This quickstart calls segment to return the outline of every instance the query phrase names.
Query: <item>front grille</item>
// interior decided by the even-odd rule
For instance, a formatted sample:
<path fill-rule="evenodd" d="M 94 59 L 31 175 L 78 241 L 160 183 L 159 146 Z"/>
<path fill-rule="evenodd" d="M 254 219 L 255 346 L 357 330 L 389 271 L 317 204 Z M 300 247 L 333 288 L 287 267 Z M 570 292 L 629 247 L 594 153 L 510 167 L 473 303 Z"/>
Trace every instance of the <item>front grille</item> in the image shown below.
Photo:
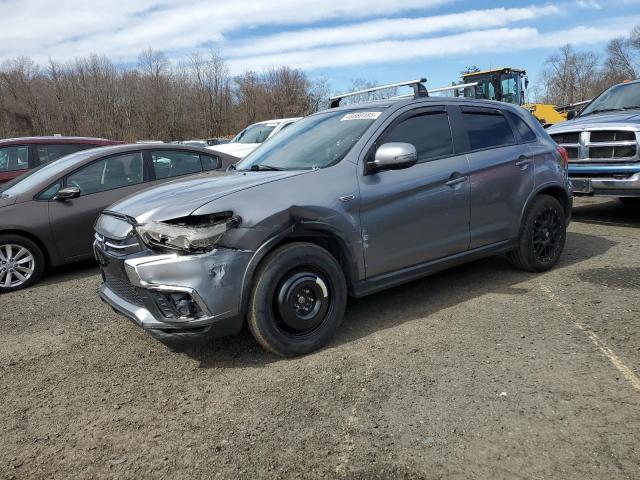
<path fill-rule="evenodd" d="M 568 132 L 552 134 L 554 141 L 566 149 L 569 155 L 569 160 L 574 163 L 585 162 L 636 162 L 640 160 L 635 130 L 607 130 Z"/>
<path fill-rule="evenodd" d="M 579 132 L 571 132 L 569 133 L 563 133 L 551 135 L 554 141 L 559 144 L 579 143 Z"/>
<path fill-rule="evenodd" d="M 133 286 L 125 274 L 116 274 L 110 269 L 103 269 L 103 278 L 105 283 L 111 291 L 126 301 L 140 307 L 145 306 L 135 286 Z"/>
<path fill-rule="evenodd" d="M 597 131 L 591 132 L 591 137 L 590 139 L 591 143 L 615 142 L 622 141 L 635 141 L 635 136 L 634 132 L 628 131 L 619 131 L 613 130 L 611 131 Z"/>
<path fill-rule="evenodd" d="M 578 148 L 576 147 L 565 147 L 566 151 L 567 149 L 568 155 L 570 160 L 579 158 L 578 157 Z"/>

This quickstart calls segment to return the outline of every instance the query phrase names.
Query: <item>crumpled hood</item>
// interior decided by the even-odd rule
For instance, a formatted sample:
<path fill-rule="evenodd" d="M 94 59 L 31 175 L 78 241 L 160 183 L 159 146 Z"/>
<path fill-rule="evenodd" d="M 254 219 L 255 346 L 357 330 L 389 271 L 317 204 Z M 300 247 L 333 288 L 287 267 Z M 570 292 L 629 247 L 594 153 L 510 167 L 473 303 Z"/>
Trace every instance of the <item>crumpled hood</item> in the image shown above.
<path fill-rule="evenodd" d="M 254 150 L 261 144 L 257 143 L 229 143 L 227 144 L 218 145 L 212 146 L 207 148 L 215 152 L 217 151 L 223 153 L 242 159 Z"/>
<path fill-rule="evenodd" d="M 267 183 L 284 179 L 305 173 L 305 171 L 284 171 L 232 172 L 211 172 L 167 183 L 147 189 L 127 197 L 115 203 L 106 209 L 135 218 L 137 222 L 143 223 L 149 220 L 162 221 L 189 215 L 197 209 L 206 204 L 227 195 Z"/>
<path fill-rule="evenodd" d="M 550 133 L 557 131 L 563 131 L 572 129 L 589 128 L 596 126 L 619 126 L 632 124 L 640 127 L 640 110 L 627 110 L 629 111 L 609 112 L 589 115 L 553 125 L 546 130 Z"/>

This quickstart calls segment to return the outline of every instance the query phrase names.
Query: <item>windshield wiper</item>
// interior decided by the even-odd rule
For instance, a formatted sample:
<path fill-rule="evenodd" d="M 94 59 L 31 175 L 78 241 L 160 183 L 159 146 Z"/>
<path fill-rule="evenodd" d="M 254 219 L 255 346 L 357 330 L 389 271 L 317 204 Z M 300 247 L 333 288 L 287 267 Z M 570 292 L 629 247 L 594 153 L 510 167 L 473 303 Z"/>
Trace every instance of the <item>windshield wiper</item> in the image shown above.
<path fill-rule="evenodd" d="M 274 166 L 263 164 L 253 164 L 255 165 L 251 165 L 250 170 L 253 171 L 279 171 L 283 169 Z"/>

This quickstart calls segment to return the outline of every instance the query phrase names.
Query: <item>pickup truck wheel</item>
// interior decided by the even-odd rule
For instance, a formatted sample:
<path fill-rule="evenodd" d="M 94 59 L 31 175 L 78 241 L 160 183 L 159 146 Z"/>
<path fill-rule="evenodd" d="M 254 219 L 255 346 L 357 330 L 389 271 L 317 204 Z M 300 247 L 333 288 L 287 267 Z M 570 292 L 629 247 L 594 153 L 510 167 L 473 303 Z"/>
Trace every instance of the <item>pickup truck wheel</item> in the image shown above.
<path fill-rule="evenodd" d="M 24 237 L 17 235 L 0 235 L 0 293 L 4 293 L 28 287 L 38 281 L 41 276 L 44 269 L 44 257 L 39 247 L 32 241 Z"/>
<path fill-rule="evenodd" d="M 619 199 L 622 204 L 626 206 L 640 206 L 640 197 L 620 197 Z"/>
<path fill-rule="evenodd" d="M 347 290 L 345 278 L 339 264 L 331 254 L 319 246 L 307 243 L 292 243 L 279 248 L 267 256 L 258 269 L 250 299 L 248 315 L 248 325 L 254 337 L 266 349 L 280 356 L 294 356 L 307 354 L 323 346 L 333 337 L 343 318 L 347 297 Z"/>
<path fill-rule="evenodd" d="M 538 195 L 528 207 L 521 226 L 517 248 L 513 251 L 508 253 L 507 257 L 511 264 L 520 269 L 533 272 L 539 272 L 548 270 L 556 264 L 562 253 L 566 238 L 566 220 L 563 207 L 556 198 L 546 195 Z"/>

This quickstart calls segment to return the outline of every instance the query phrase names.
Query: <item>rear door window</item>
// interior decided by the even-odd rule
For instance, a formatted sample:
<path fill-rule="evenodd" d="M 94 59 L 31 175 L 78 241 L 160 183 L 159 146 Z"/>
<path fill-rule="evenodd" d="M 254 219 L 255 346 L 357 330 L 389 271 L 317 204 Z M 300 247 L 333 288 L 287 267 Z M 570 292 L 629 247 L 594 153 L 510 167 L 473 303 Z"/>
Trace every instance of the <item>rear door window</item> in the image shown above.
<path fill-rule="evenodd" d="M 66 186 L 75 186 L 79 188 L 82 195 L 86 195 L 142 183 L 144 181 L 143 170 L 143 158 L 141 152 L 131 152 L 105 158 L 95 161 L 68 175 L 65 182 Z"/>
<path fill-rule="evenodd" d="M 0 147 L 0 172 L 8 172 L 24 170 L 28 169 L 29 161 L 29 149 L 27 145 L 15 145 L 13 146 Z"/>
<path fill-rule="evenodd" d="M 199 153 L 184 151 L 159 150 L 150 152 L 156 179 L 162 179 L 201 172 L 202 166 L 200 159 Z"/>
<path fill-rule="evenodd" d="M 469 144 L 470 150 L 477 150 L 497 147 L 515 144 L 515 136 L 506 118 L 500 111 L 496 109 L 477 107 L 461 107 L 462 118 Z"/>
<path fill-rule="evenodd" d="M 39 161 L 41 164 L 50 162 L 67 155 L 88 148 L 92 148 L 92 145 L 72 144 L 37 144 L 36 149 Z"/>
<path fill-rule="evenodd" d="M 435 109 L 426 109 L 413 113 L 388 129 L 377 143 L 378 147 L 384 143 L 396 142 L 409 143 L 416 147 L 419 162 L 453 154 L 453 142 L 447 112 L 443 109 L 437 108 Z"/>

